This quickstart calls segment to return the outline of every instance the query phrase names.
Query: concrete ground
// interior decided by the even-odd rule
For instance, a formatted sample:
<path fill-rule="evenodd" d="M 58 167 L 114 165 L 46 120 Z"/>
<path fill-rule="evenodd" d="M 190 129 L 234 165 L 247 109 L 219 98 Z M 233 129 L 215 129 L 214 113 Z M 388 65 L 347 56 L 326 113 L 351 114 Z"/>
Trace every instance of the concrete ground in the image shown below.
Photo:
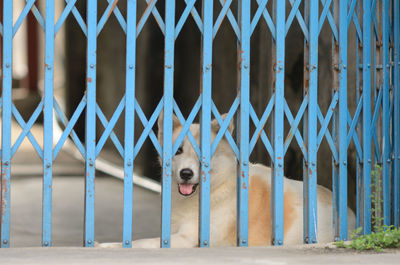
<path fill-rule="evenodd" d="M 52 240 L 53 248 L 41 248 L 41 216 L 42 182 L 41 175 L 42 169 L 41 162 L 29 142 L 24 142 L 12 161 L 11 202 L 11 249 L 0 249 L 0 264 L 141 264 L 400 264 L 400 250 L 394 250 L 383 253 L 361 253 L 333 248 L 325 245 L 278 247 L 248 248 L 175 249 L 90 249 L 81 247 L 83 236 L 84 192 L 84 167 L 82 163 L 63 151 L 59 155 L 54 164 L 53 195 L 53 235 Z M 123 185 L 122 181 L 97 172 L 96 179 L 95 238 L 100 242 L 115 242 L 122 241 Z M 160 231 L 160 198 L 158 194 L 135 186 L 133 199 L 134 213 L 133 235 L 135 239 L 158 236 Z M 38 141 L 41 141 L 41 129 L 35 127 L 32 131 Z M 12 138 L 19 136 L 16 131 Z"/>

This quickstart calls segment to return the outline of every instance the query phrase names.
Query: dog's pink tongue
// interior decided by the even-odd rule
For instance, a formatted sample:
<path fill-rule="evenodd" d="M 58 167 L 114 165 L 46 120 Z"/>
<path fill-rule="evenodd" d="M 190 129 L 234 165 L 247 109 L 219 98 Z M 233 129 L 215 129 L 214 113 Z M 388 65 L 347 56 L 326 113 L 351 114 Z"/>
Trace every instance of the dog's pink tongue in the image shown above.
<path fill-rule="evenodd" d="M 193 186 L 195 185 L 191 184 L 179 184 L 179 190 L 181 194 L 185 195 L 189 195 L 191 194 L 193 190 Z"/>

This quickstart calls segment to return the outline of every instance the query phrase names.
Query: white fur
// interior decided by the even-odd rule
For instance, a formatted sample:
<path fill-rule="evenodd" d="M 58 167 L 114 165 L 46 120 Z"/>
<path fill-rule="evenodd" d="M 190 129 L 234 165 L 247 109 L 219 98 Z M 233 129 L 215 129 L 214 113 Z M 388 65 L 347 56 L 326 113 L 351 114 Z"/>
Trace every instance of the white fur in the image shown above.
<path fill-rule="evenodd" d="M 233 245 L 232 240 L 227 240 L 227 236 L 232 230 L 231 225 L 236 221 L 236 189 L 237 161 L 228 143 L 223 138 L 211 160 L 210 183 L 210 240 L 211 246 Z M 195 175 L 189 182 L 196 183 L 200 182 L 199 160 L 189 141 L 186 136 L 182 145 L 183 153 L 174 157 L 172 164 L 172 224 L 171 247 L 182 248 L 194 247 L 198 245 L 199 192 L 200 186 L 189 198 L 178 193 L 178 183 L 182 182 L 178 173 L 184 168 L 191 168 Z M 301 182 L 284 178 L 284 190 L 295 194 L 294 199 L 288 203 L 294 206 L 296 219 L 291 227 L 285 234 L 284 244 L 301 244 L 303 240 L 303 183 Z M 332 241 L 334 232 L 332 222 L 332 193 L 322 186 L 318 186 L 318 202 L 317 206 L 318 212 L 318 242 L 327 242 Z M 250 181 L 255 176 L 261 176 L 266 185 L 271 185 L 271 169 L 265 166 L 257 164 L 249 164 L 249 171 Z M 160 238 L 136 240 L 132 243 L 132 247 L 149 248 L 160 248 Z M 348 229 L 354 229 L 355 225 L 354 213 L 348 209 Z M 189 128 L 199 144 L 199 124 L 194 124 Z M 219 129 L 218 122 L 212 121 L 212 139 L 214 139 Z M 174 140 L 182 129 L 174 119 Z M 121 246 L 121 243 L 105 243 L 97 246 L 102 247 L 114 247 Z M 159 133 L 159 140 L 162 141 L 162 129 Z M 233 132 L 233 123 L 230 124 L 229 131 Z M 162 116 L 159 120 L 159 127 L 162 123 Z"/>

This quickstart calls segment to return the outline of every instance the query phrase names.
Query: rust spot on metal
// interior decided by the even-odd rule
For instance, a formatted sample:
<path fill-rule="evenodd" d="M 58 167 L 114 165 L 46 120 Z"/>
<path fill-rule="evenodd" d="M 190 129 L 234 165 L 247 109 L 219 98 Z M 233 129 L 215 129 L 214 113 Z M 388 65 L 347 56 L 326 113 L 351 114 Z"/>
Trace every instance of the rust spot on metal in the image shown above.
<path fill-rule="evenodd" d="M 88 77 L 87 80 L 88 83 L 91 83 L 92 82 L 92 78 Z"/>
<path fill-rule="evenodd" d="M 243 189 L 247 189 L 246 184 L 244 182 L 242 186 Z"/>
<path fill-rule="evenodd" d="M 6 205 L 7 203 L 7 199 L 4 197 L 2 197 L 1 200 L 1 211 L 2 209 L 1 213 L 4 214 L 5 214 Z M 2 183 L 2 194 L 7 193 L 8 189 L 7 188 L 7 179 L 3 178 Z M 3 175 L 4 177 L 4 172 Z"/>
<path fill-rule="evenodd" d="M 107 17 L 109 17 L 115 8 L 115 7 L 117 4 L 119 0 L 114 0 L 113 4 L 108 14 L 107 13 Z"/>
<path fill-rule="evenodd" d="M 312 171 L 313 170 L 309 169 L 309 175 L 312 175 Z"/>
<path fill-rule="evenodd" d="M 241 175 L 243 179 L 244 177 L 245 179 L 245 172 L 243 170 Z"/>
<path fill-rule="evenodd" d="M 283 158 L 279 156 L 279 157 L 276 158 L 279 160 L 281 160 Z"/>

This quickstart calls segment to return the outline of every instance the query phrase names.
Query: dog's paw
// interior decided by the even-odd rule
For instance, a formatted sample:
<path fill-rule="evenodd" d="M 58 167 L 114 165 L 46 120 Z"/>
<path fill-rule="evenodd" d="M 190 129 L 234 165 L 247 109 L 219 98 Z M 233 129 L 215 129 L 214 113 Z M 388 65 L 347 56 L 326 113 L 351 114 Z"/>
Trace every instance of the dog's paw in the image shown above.
<path fill-rule="evenodd" d="M 121 242 L 109 243 L 101 243 L 95 242 L 94 247 L 99 248 L 122 248 L 122 244 Z"/>

